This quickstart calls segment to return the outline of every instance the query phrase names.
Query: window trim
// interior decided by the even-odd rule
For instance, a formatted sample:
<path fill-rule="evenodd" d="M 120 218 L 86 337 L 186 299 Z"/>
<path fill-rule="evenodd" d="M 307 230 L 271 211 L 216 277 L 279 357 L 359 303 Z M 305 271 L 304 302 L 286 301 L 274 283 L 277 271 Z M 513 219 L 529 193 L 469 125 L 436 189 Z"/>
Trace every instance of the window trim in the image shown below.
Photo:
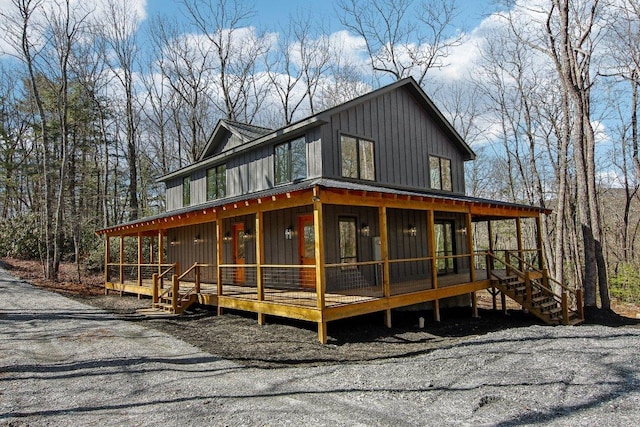
<path fill-rule="evenodd" d="M 360 180 L 370 182 L 377 182 L 376 154 L 376 143 L 375 139 L 369 137 L 359 136 L 347 133 L 339 132 L 339 148 L 340 160 L 340 176 L 343 178 Z M 355 139 L 356 143 L 356 157 L 357 177 L 353 177 L 344 175 L 342 160 L 344 158 L 343 151 L 343 137 Z M 361 141 L 365 141 L 371 143 L 372 147 L 372 159 L 373 179 L 363 178 L 361 155 L 361 147 L 362 149 Z"/>
<path fill-rule="evenodd" d="M 302 135 L 281 143 L 275 144 L 273 147 L 274 162 L 273 160 L 274 174 L 274 185 L 278 186 L 296 182 L 306 179 L 308 176 L 308 167 L 307 144 L 306 135 Z M 299 166 L 303 166 L 304 172 L 303 176 L 294 176 L 294 172 L 299 169 L 294 166 L 293 145 L 297 142 L 301 142 L 304 149 L 304 165 L 297 165 Z M 287 176 L 281 181 L 277 179 L 279 176 L 278 171 L 278 147 L 286 147 Z"/>
<path fill-rule="evenodd" d="M 206 169 L 206 175 L 205 179 L 206 183 L 206 200 L 208 201 L 215 200 L 223 198 L 227 196 L 226 186 L 226 179 L 227 173 L 226 163 L 222 163 Z M 220 193 L 220 186 L 218 180 L 218 174 L 220 173 L 219 169 L 224 167 L 224 193 L 222 196 Z M 209 194 L 210 185 L 209 172 L 213 170 L 214 171 L 213 176 L 214 193 L 214 197 L 210 199 Z"/>
<path fill-rule="evenodd" d="M 453 178 L 452 161 L 450 158 L 441 156 L 435 155 L 430 154 L 428 163 L 429 167 L 429 185 L 431 189 L 439 190 L 442 191 L 453 192 Z M 433 171 L 431 167 L 431 163 L 432 159 L 438 159 L 438 171 L 440 186 L 435 188 L 431 178 Z M 449 172 L 448 181 L 451 187 L 447 189 L 443 188 L 443 168 L 443 164 L 446 160 L 449 164 Z"/>

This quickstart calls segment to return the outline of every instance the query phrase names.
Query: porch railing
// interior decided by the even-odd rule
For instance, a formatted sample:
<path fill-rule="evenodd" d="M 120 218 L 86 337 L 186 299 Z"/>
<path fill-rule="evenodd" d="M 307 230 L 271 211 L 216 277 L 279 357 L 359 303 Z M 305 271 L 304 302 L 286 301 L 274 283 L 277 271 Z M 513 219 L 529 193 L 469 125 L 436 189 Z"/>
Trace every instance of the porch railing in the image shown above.
<path fill-rule="evenodd" d="M 562 320 L 564 324 L 568 324 L 569 320 L 569 314 L 571 311 L 575 313 L 579 319 L 584 319 L 584 313 L 582 297 L 582 292 L 580 288 L 573 289 L 558 281 L 550 277 L 546 269 L 539 269 L 527 260 L 517 254 L 524 251 L 500 251 L 504 253 L 504 258 L 497 257 L 495 253 L 487 252 L 486 256 L 489 276 L 492 277 L 492 270 L 497 269 L 495 264 L 501 264 L 504 268 L 506 276 L 515 275 L 524 281 L 525 290 L 524 299 L 525 302 L 531 302 L 533 293 L 537 289 L 554 300 L 562 309 Z"/>

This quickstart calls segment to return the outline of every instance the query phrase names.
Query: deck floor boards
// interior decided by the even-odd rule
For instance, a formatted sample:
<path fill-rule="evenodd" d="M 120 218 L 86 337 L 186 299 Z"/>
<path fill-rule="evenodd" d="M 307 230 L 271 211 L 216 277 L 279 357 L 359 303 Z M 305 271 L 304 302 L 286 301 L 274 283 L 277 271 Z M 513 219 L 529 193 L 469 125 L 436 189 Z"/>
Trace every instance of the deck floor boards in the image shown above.
<path fill-rule="evenodd" d="M 298 289 L 278 289 L 270 287 L 265 287 L 263 301 L 285 305 L 311 308 L 317 306 L 317 292 L 302 288 Z M 328 308 L 377 300 L 383 297 L 381 288 L 377 287 L 346 290 L 342 292 L 330 292 L 325 294 L 325 306 Z M 390 284 L 391 295 L 395 296 L 432 289 L 432 281 L 429 278 Z M 244 286 L 236 284 L 224 284 L 222 291 L 223 297 L 258 302 L 257 288 L 253 286 Z M 440 288 L 470 282 L 469 272 L 443 275 L 438 277 L 438 287 Z M 135 281 L 127 281 L 123 284 L 127 287 L 125 292 L 132 293 L 137 293 L 150 296 L 152 292 L 152 280 L 144 279 L 139 287 Z M 217 283 L 200 283 L 200 294 L 215 297 L 212 301 L 216 301 L 217 291 Z M 180 281 L 180 292 L 185 293 L 196 287 L 194 282 Z M 486 270 L 476 270 L 476 280 L 484 280 L 488 277 Z M 166 283 L 159 293 L 166 291 L 171 286 Z M 112 285 L 116 288 L 122 284 L 116 283 Z"/>

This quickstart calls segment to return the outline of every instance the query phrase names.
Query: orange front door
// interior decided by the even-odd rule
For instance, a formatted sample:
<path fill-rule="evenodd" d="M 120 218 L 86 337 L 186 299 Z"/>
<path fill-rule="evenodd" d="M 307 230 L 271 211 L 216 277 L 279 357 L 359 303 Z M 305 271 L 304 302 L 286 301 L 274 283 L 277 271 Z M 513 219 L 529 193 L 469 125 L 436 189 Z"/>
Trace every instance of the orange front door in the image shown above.
<path fill-rule="evenodd" d="M 305 265 L 315 265 L 316 261 L 315 254 L 315 241 L 314 220 L 314 216 L 312 214 L 298 217 L 299 254 L 300 258 L 300 264 Z M 300 268 L 300 287 L 307 288 L 316 289 L 316 273 L 315 268 Z"/>
<path fill-rule="evenodd" d="M 238 223 L 233 225 L 233 263 L 237 265 L 245 265 L 245 242 L 246 244 L 244 225 L 243 223 Z M 239 284 L 243 284 L 245 281 L 245 272 L 244 267 L 236 267 L 234 273 L 234 283 Z"/>

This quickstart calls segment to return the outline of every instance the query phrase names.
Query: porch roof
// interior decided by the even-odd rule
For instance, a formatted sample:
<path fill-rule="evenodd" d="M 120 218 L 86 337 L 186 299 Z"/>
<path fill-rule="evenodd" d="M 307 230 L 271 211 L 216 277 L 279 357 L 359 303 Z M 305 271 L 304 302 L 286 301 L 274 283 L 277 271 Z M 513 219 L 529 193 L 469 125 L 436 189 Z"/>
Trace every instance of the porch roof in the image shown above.
<path fill-rule="evenodd" d="M 409 202 L 428 202 L 446 205 L 455 205 L 467 208 L 476 219 L 495 219 L 513 217 L 519 213 L 549 214 L 552 210 L 533 206 L 468 196 L 429 191 L 411 190 L 393 188 L 378 185 L 324 178 L 319 178 L 277 187 L 244 195 L 213 200 L 208 202 L 165 212 L 155 215 L 101 229 L 95 232 L 99 235 L 134 235 L 138 233 L 151 233 L 158 230 L 183 225 L 185 218 L 192 218 L 188 223 L 208 222 L 214 220 L 218 209 L 226 210 L 236 208 L 240 202 L 249 206 L 249 202 L 270 199 L 276 202 L 279 196 L 287 195 L 287 199 L 293 195 L 305 193 L 315 188 L 331 191 L 339 191 L 349 197 L 370 197 L 401 198 Z M 201 217 L 200 221 L 193 217 Z M 308 204 L 313 203 L 310 198 Z"/>

